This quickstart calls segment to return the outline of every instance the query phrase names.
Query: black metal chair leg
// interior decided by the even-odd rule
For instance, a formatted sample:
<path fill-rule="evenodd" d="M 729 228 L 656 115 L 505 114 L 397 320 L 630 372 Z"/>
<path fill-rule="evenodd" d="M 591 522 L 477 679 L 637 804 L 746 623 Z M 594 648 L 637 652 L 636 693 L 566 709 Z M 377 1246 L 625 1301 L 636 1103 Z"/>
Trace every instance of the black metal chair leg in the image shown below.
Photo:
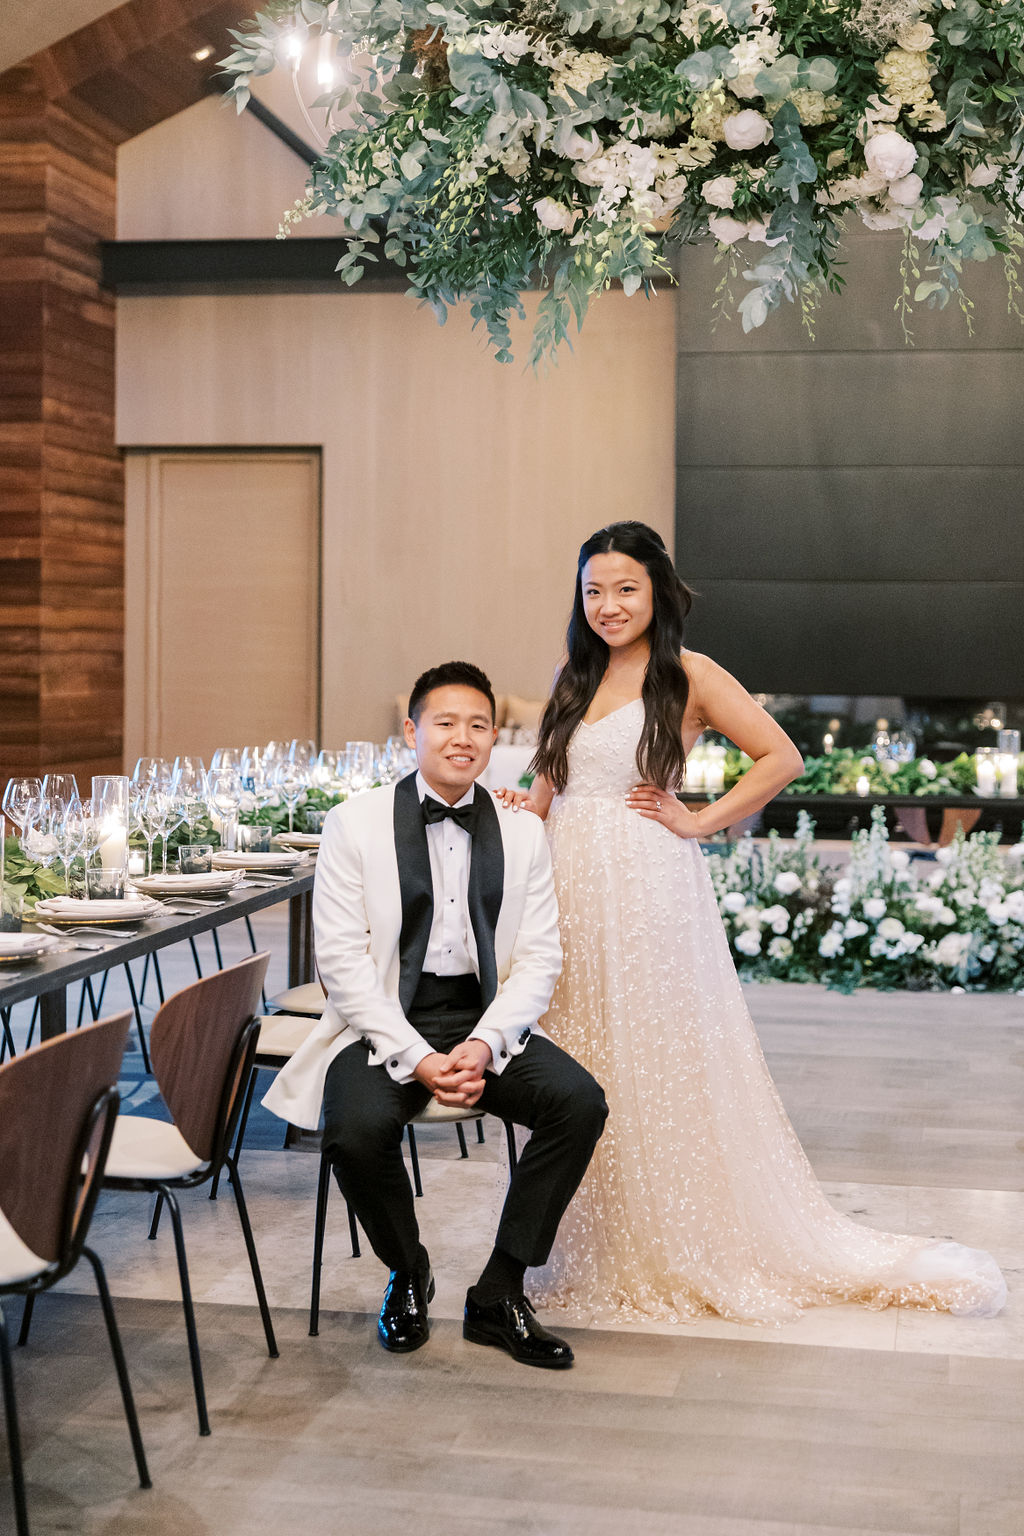
<path fill-rule="evenodd" d="M 40 999 L 36 997 L 30 1019 L 30 1023 L 26 1041 L 26 1050 L 32 1047 L 33 1040 L 36 1024 L 40 1015 Z"/>
<path fill-rule="evenodd" d="M 17 1342 L 19 1347 L 24 1347 L 28 1341 L 30 1327 L 34 1311 L 35 1293 L 29 1292 L 25 1297 L 24 1305 Z"/>
<path fill-rule="evenodd" d="M 102 1009 L 109 979 L 111 973 L 109 970 L 103 972 L 98 996 L 96 1002 L 96 1018 Z"/>
<path fill-rule="evenodd" d="M 265 1333 L 269 1356 L 277 1359 L 279 1355 L 263 1281 L 237 1164 L 232 1156 L 228 1155 L 224 1159 L 235 1196 L 236 1204 L 248 1255 L 258 1302 Z"/>
<path fill-rule="evenodd" d="M 144 964 L 142 976 L 139 988 L 139 996 L 140 1004 L 145 1002 L 145 996 L 150 967 L 150 956 L 148 953 L 144 959 Z"/>
<path fill-rule="evenodd" d="M 483 1118 L 476 1120 L 476 1126 L 477 1140 L 478 1144 L 485 1144 L 485 1136 Z"/>
<path fill-rule="evenodd" d="M 154 950 L 151 955 L 154 978 L 156 984 L 159 1003 L 162 1005 L 165 1001 L 165 997 L 159 960 L 158 953 Z"/>
<path fill-rule="evenodd" d="M 515 1128 L 512 1122 L 505 1121 L 504 1124 L 509 1157 L 510 1176 L 517 1166 L 518 1158 L 515 1136 Z"/>
<path fill-rule="evenodd" d="M 189 937 L 189 941 L 198 979 L 202 979 L 202 971 L 198 951 L 193 937 Z"/>
<path fill-rule="evenodd" d="M 250 916 L 246 913 L 244 920 L 252 951 L 254 953 L 258 953 L 258 948 Z M 268 1005 L 265 988 L 261 990 L 261 998 L 262 1010 L 265 1015 L 268 1011 Z"/>
<path fill-rule="evenodd" d="M 81 984 L 76 1024 L 76 1029 L 81 1028 L 83 1021 L 87 988 L 90 978 L 85 978 Z"/>
<path fill-rule="evenodd" d="M 16 1054 L 12 1033 L 10 1028 L 11 1008 L 0 1009 L 0 1029 L 2 1029 L 2 1041 L 0 1041 L 0 1064 L 9 1055 L 12 1060 Z"/>
<path fill-rule="evenodd" d="M 218 970 L 223 970 L 223 961 L 218 934 L 215 928 L 211 932 Z"/>
<path fill-rule="evenodd" d="M 157 1235 L 164 1202 L 164 1198 L 163 1194 L 158 1192 L 156 1196 L 150 1230 L 148 1234 L 148 1240 L 155 1241 Z"/>
<path fill-rule="evenodd" d="M 469 1154 L 463 1127 L 462 1122 L 456 1122 L 455 1125 L 460 1148 L 460 1157 L 464 1159 L 468 1158 Z"/>
<path fill-rule="evenodd" d="M 164 1186 L 160 1191 L 166 1201 L 171 1216 L 182 1296 L 182 1300 L 200 1435 L 207 1436 L 211 1433 L 208 1416 L 200 1355 L 180 1212 L 176 1198 L 170 1189 Z"/>
<path fill-rule="evenodd" d="M 113 1357 L 141 1487 L 147 1489 L 152 1487 L 124 1354 L 108 1285 L 102 1264 L 97 1255 L 87 1247 L 83 1247 L 82 1253 L 89 1260 L 94 1272 Z"/>
<path fill-rule="evenodd" d="M 7 1332 L 2 1310 L 0 1310 L 0 1377 L 2 1381 L 14 1505 L 17 1536 L 29 1536 L 26 1494 L 22 1454 L 15 1393 L 15 1386 Z"/>
<path fill-rule="evenodd" d="M 126 963 L 124 967 L 135 1016 L 137 1032 L 145 1071 L 147 1075 L 152 1074 L 139 1002 L 130 966 Z"/>
<path fill-rule="evenodd" d="M 407 1125 L 407 1131 L 413 1177 L 414 1190 L 417 1197 L 422 1197 L 423 1191 L 420 1174 L 417 1143 L 413 1126 L 411 1122 Z"/>
<path fill-rule="evenodd" d="M 309 1337 L 318 1337 L 318 1330 L 321 1288 L 321 1275 L 327 1211 L 330 1189 L 331 1164 L 328 1155 L 321 1153 L 316 1203 L 309 1325 Z"/>
<path fill-rule="evenodd" d="M 353 1258 L 359 1258 L 361 1254 L 356 1216 L 351 1204 L 346 1201 L 352 1252 Z"/>

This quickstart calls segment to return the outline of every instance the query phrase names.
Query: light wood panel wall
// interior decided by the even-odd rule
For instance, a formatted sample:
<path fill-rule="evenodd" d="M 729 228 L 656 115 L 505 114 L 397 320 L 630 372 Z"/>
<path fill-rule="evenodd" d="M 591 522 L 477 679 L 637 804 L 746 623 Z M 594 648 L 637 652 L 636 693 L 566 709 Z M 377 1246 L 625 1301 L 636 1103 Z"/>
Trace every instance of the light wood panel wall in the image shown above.
<path fill-rule="evenodd" d="M 497 688 L 533 698 L 546 695 L 568 618 L 578 545 L 593 529 L 614 518 L 636 516 L 653 523 L 670 542 L 673 518 L 674 314 L 672 301 L 605 295 L 596 303 L 573 353 L 542 375 L 494 363 L 464 313 L 454 313 L 444 329 L 403 295 L 124 298 L 118 318 L 119 441 L 126 445 L 323 445 L 323 738 L 328 744 L 387 734 L 394 700 L 424 667 L 455 655 L 474 659 L 488 670 Z"/>

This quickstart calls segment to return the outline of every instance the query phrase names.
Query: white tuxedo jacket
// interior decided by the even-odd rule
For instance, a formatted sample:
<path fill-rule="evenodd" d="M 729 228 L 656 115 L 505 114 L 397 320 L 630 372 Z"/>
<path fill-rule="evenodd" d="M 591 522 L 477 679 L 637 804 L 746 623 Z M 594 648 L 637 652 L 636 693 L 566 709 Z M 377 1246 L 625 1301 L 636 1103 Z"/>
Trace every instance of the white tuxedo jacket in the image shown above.
<path fill-rule="evenodd" d="M 430 1048 L 405 1016 L 421 974 L 433 907 L 433 892 L 424 825 L 413 774 L 399 783 L 367 792 L 332 809 L 325 822 L 312 897 L 316 964 L 329 998 L 319 1025 L 276 1078 L 263 1102 L 277 1115 L 300 1127 L 317 1128 L 328 1066 L 340 1051 L 359 1040 L 370 1045 L 370 1060 L 400 1082 L 413 1081 L 413 1067 Z M 489 793 L 476 786 L 477 824 L 470 866 L 469 903 L 485 1012 L 470 1034 L 489 1045 L 497 1074 L 520 1052 L 548 1006 L 562 963 L 549 851 L 541 820 L 533 814 L 499 811 Z"/>

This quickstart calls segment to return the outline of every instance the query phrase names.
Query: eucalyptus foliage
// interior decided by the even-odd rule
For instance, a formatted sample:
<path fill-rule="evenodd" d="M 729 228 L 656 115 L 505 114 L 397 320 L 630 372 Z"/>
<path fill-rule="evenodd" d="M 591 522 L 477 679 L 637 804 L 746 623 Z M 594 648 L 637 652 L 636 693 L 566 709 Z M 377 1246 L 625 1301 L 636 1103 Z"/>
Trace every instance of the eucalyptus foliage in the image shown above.
<path fill-rule="evenodd" d="M 822 290 L 842 287 L 837 252 L 843 214 L 854 208 L 871 229 L 904 229 L 903 290 L 897 303 L 905 328 L 912 301 L 943 308 L 954 296 L 970 319 L 961 279 L 964 263 L 1003 255 L 1011 310 L 1017 311 L 1024 125 L 1024 0 L 678 0 L 280 0 L 241 29 L 223 66 L 240 111 L 255 77 L 287 64 L 317 36 L 333 58 L 337 82 L 314 106 L 325 110 L 331 134 L 302 199 L 284 223 L 321 211 L 338 216 L 354 238 L 338 268 L 345 283 L 355 284 L 381 255 L 409 273 L 410 290 L 444 320 L 451 305 L 466 301 L 503 362 L 511 359 L 509 317 L 523 314 L 521 293 L 543 285 L 532 358 L 553 350 L 584 317 L 590 297 L 615 282 L 631 295 L 673 271 L 673 247 L 712 236 L 728 268 L 717 301 L 728 310 L 731 274 L 748 284 L 738 306 L 744 330 L 759 326 L 783 300 L 799 301 L 807 318 Z"/>

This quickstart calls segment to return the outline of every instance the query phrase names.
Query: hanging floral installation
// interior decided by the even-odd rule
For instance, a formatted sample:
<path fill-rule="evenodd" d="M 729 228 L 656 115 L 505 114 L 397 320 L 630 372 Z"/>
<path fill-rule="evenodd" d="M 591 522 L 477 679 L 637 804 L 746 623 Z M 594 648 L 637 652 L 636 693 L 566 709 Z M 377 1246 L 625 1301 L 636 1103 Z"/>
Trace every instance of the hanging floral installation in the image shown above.
<path fill-rule="evenodd" d="M 971 302 L 961 285 L 965 263 L 1000 257 L 1006 267 L 1009 309 L 1018 315 L 1024 149 L 1024 0 L 721 0 L 331 0 L 282 0 L 241 29 L 224 67 L 240 110 L 254 77 L 294 61 L 318 36 L 325 90 L 312 109 L 324 112 L 323 150 L 302 200 L 285 222 L 321 212 L 337 215 L 353 238 L 338 270 L 353 284 L 380 255 L 408 272 L 411 290 L 444 320 L 449 306 L 466 301 L 503 362 L 510 359 L 509 317 L 523 314 L 521 293 L 542 286 L 532 359 L 553 350 L 583 318 L 590 298 L 615 282 L 632 295 L 672 271 L 678 245 L 710 238 L 717 242 L 724 270 L 715 302 L 727 313 L 740 283 L 738 310 L 745 331 L 760 326 L 785 299 L 801 304 L 807 324 L 822 290 L 842 288 L 838 251 L 844 216 L 852 212 L 871 230 L 903 230 L 905 243 L 897 302 L 905 328 L 913 303 L 944 307 L 954 298 L 970 320 Z"/>

